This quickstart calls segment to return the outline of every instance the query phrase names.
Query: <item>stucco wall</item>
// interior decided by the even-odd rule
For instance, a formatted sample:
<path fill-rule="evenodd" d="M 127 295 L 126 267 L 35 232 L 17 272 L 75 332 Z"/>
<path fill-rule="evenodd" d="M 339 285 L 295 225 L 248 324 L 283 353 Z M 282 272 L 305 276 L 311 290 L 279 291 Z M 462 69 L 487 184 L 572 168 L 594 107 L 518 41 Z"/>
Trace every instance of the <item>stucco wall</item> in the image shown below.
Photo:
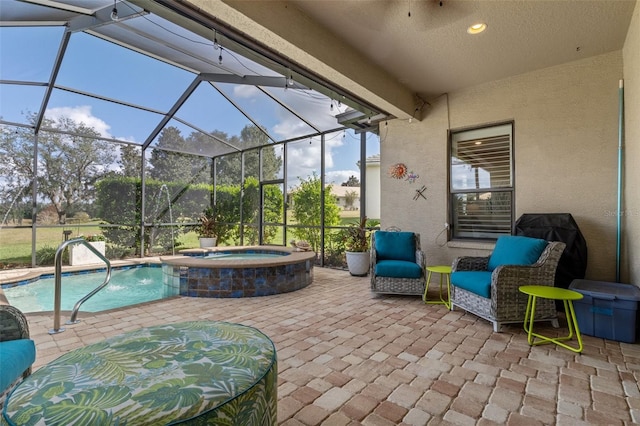
<path fill-rule="evenodd" d="M 493 245 L 462 247 L 446 242 L 444 224 L 447 218 L 447 130 L 514 119 L 516 206 L 516 218 L 525 213 L 572 213 L 587 240 L 589 252 L 587 278 L 612 281 L 615 277 L 617 136 L 618 104 L 618 83 L 623 74 L 622 50 L 449 93 L 432 102 L 421 122 L 397 120 L 388 124 L 389 129 L 385 142 L 381 143 L 382 171 L 398 161 L 404 163 L 420 177 L 414 184 L 385 176 L 381 178 L 382 198 L 382 227 L 396 225 L 403 229 L 419 231 L 429 264 L 448 264 L 458 255 L 486 255 Z M 427 185 L 427 199 L 412 200 L 415 189 Z"/>
<path fill-rule="evenodd" d="M 630 282 L 640 286 L 640 167 L 637 167 L 640 163 L 640 2 L 637 2 L 624 46 L 623 53 L 625 88 L 625 149 L 624 200 L 622 221 L 623 237 L 623 260 L 621 270 L 621 277 L 623 282 Z"/>

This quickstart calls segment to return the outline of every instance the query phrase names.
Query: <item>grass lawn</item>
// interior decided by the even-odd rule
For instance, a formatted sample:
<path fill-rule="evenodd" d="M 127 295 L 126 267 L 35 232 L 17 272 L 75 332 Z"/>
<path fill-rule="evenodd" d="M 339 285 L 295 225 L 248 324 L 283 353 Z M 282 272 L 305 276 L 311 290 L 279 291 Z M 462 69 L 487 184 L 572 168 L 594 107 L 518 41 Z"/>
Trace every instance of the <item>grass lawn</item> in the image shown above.
<path fill-rule="evenodd" d="M 12 266 L 18 265 L 31 266 L 31 248 L 32 232 L 31 228 L 12 228 L 2 227 L 0 230 L 0 269 L 3 265 Z M 81 234 L 87 235 L 100 233 L 100 229 L 96 222 L 81 226 L 69 226 L 49 228 L 37 228 L 36 250 L 47 246 L 55 248 L 64 240 L 63 231 L 68 230 L 72 231 L 70 238 L 74 238 Z"/>
<path fill-rule="evenodd" d="M 19 228 L 1 227 L 0 232 L 0 268 L 30 267 L 31 263 L 31 246 L 32 232 L 31 228 Z M 37 228 L 36 250 L 47 246 L 56 249 L 64 239 L 63 231 L 68 230 L 72 231 L 70 238 L 74 238 L 80 235 L 100 234 L 99 220 L 81 225 L 70 225 L 57 227 Z M 182 249 L 199 247 L 198 235 L 194 230 L 177 237 L 178 244 L 176 249 Z M 359 210 L 341 211 L 341 217 L 340 226 L 357 223 L 359 216 Z M 283 242 L 283 228 L 278 226 L 278 230 L 272 242 L 279 245 Z M 24 225 L 29 225 L 27 220 Z M 294 236 L 288 236 L 290 240 Z"/>

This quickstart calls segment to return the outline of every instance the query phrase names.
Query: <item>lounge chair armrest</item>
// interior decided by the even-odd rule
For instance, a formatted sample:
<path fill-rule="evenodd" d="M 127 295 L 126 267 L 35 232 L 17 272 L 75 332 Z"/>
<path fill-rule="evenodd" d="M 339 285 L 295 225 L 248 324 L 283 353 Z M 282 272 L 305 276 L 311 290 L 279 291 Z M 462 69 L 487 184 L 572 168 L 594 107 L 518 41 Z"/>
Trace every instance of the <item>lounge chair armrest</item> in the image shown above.
<path fill-rule="evenodd" d="M 425 256 L 423 251 L 419 250 L 417 250 L 416 253 L 415 261 L 424 271 L 425 267 Z"/>
<path fill-rule="evenodd" d="M 543 252 L 537 262 L 532 265 L 503 265 L 496 268 L 492 274 L 492 297 L 497 297 L 499 299 L 502 294 L 517 294 L 519 286 L 528 285 L 532 285 L 555 286 L 555 280 L 556 268 L 560 257 L 564 249 L 565 244 L 561 242 L 551 242 Z"/>
<path fill-rule="evenodd" d="M 23 339 L 29 339 L 29 332 L 27 320 L 20 310 L 10 305 L 0 305 L 0 341 L 5 341 Z"/>
<path fill-rule="evenodd" d="M 486 271 L 489 259 L 489 257 L 483 257 L 463 256 L 455 259 L 452 265 L 452 271 Z"/>

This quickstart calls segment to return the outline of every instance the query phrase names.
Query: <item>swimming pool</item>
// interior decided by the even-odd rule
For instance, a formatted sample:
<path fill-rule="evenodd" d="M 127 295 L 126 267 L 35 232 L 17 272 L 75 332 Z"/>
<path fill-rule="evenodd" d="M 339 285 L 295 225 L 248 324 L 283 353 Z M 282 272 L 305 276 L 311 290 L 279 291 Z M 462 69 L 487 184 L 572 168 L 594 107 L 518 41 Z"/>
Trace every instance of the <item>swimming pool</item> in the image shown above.
<path fill-rule="evenodd" d="M 161 299 L 172 295 L 167 293 L 169 288 L 163 284 L 163 274 L 160 265 L 147 265 L 121 269 L 114 269 L 109 284 L 82 305 L 80 310 L 86 312 L 96 312 Z M 24 312 L 34 312 L 53 311 L 54 289 L 54 277 L 40 279 L 30 283 L 3 289 L 9 303 Z M 61 310 L 72 310 L 75 303 L 103 282 L 105 277 L 105 271 L 67 275 L 62 276 L 62 291 Z"/>

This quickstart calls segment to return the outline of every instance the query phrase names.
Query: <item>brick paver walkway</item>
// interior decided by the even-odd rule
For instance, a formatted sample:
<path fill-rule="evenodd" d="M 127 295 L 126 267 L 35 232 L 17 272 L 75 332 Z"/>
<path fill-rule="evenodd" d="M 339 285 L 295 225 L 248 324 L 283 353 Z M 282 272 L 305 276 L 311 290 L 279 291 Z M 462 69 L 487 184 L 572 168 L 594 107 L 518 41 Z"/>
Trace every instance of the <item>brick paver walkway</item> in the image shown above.
<path fill-rule="evenodd" d="M 240 299 L 217 299 L 177 298 L 99 313 L 80 313 L 81 323 L 71 326 L 63 333 L 51 336 L 47 332 L 53 325 L 52 314 L 27 314 L 29 325 L 37 346 L 36 368 L 75 348 L 144 326 L 192 320 L 220 320 L 240 323 L 260 329 L 274 341 L 278 352 L 278 420 L 281 425 L 425 425 L 429 424 L 484 425 L 493 424 L 530 425 L 629 424 L 640 421 L 640 345 L 620 343 L 584 335 L 584 353 L 576 354 L 552 345 L 530 347 L 520 326 L 506 326 L 502 333 L 493 333 L 489 323 L 463 311 L 449 311 L 443 306 L 422 304 L 420 297 L 376 296 L 369 291 L 369 278 L 354 278 L 344 271 L 315 268 L 315 283 L 297 292 L 267 297 Z"/>

